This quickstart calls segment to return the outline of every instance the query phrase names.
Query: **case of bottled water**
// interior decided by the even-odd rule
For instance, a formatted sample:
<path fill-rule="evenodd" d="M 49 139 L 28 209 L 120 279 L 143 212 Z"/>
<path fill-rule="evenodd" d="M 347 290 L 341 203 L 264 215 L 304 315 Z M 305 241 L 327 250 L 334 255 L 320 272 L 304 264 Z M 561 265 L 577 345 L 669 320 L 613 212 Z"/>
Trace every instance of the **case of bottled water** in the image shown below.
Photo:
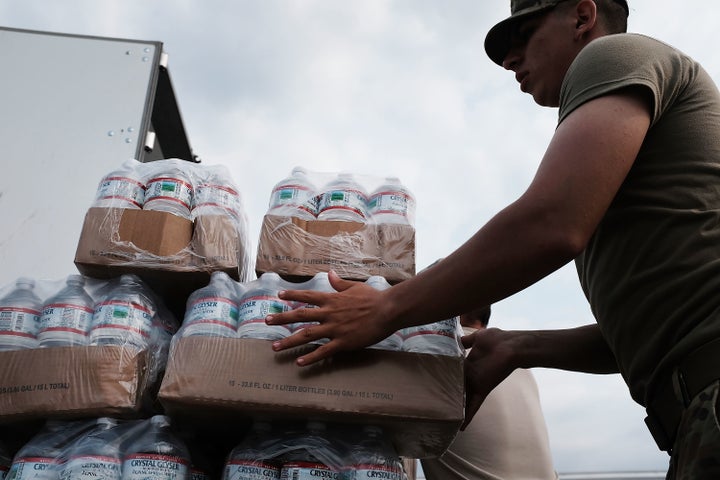
<path fill-rule="evenodd" d="M 105 417 L 75 420 L 47 421 L 31 439 L 20 448 L 11 463 L 7 480 L 81 480 L 85 479 L 106 480 L 137 480 L 158 479 L 191 480 L 190 467 L 192 459 L 186 444 L 171 424 L 170 417 L 155 415 L 145 419 L 130 420 Z"/>
<path fill-rule="evenodd" d="M 157 387 L 166 364 L 171 340 L 178 327 L 176 320 L 158 296 L 142 281 L 133 275 L 105 280 L 71 274 L 61 279 L 36 279 L 21 276 L 16 282 L 0 286 L 0 355 L 6 367 L 0 371 L 0 384 L 33 386 L 9 389 L 3 397 L 0 408 L 0 418 L 5 422 L 20 417 L 28 419 L 60 415 L 68 411 L 105 412 L 108 407 L 115 412 L 127 409 L 138 412 L 153 403 L 152 389 Z M 109 345 L 125 349 L 118 359 L 118 349 L 101 348 Z"/>
<path fill-rule="evenodd" d="M 373 275 L 382 275 L 393 283 L 411 278 L 415 273 L 415 197 L 396 175 L 379 176 L 350 172 L 319 172 L 297 167 L 290 176 L 277 182 L 271 192 L 269 206 L 262 224 L 255 265 L 257 272 L 275 272 L 287 277 L 309 277 L 318 272 L 333 269 L 343 278 L 364 280 Z M 315 198 L 315 203 L 308 207 L 309 198 Z M 307 213 L 316 207 L 316 216 Z M 307 195 L 312 190 L 317 191 L 314 197 Z"/>
<path fill-rule="evenodd" d="M 74 262 L 82 274 L 97 276 L 100 269 L 106 277 L 126 273 L 128 267 L 168 272 L 195 270 L 205 271 L 238 269 L 240 279 L 247 279 L 252 265 L 247 217 L 240 192 L 227 167 L 220 165 L 203 165 L 175 158 L 143 163 L 130 160 L 102 178 L 92 206 L 117 208 L 90 208 L 86 214 Z M 171 262 L 166 257 L 174 257 Z"/>

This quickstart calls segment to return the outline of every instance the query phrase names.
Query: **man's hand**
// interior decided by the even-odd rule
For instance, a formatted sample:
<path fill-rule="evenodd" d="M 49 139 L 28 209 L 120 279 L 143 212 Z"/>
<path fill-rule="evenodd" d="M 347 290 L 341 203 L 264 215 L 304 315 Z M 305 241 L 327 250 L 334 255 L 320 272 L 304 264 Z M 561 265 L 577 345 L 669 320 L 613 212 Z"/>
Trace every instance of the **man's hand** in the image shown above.
<path fill-rule="evenodd" d="M 462 337 L 463 346 L 471 349 L 465 360 L 465 375 L 466 397 L 465 419 L 460 429 L 464 430 L 470 422 L 489 393 L 518 367 L 514 363 L 514 338 L 522 332 L 514 332 L 504 331 L 496 328 L 480 329 L 470 335 Z"/>
<path fill-rule="evenodd" d="M 302 366 L 311 364 L 331 356 L 337 352 L 359 349 L 376 343 L 393 333 L 397 329 L 390 324 L 386 310 L 385 291 L 377 290 L 363 282 L 358 282 L 341 279 L 335 272 L 329 272 L 330 285 L 339 293 L 327 293 L 304 290 L 289 290 L 280 292 L 280 299 L 298 301 L 317 306 L 319 308 L 302 308 L 266 317 L 267 325 L 290 324 L 300 322 L 308 323 L 306 327 L 291 336 L 273 343 L 273 350 L 280 351 L 322 339 L 329 339 L 328 343 L 322 345 L 312 352 L 297 359 L 297 364 Z"/>

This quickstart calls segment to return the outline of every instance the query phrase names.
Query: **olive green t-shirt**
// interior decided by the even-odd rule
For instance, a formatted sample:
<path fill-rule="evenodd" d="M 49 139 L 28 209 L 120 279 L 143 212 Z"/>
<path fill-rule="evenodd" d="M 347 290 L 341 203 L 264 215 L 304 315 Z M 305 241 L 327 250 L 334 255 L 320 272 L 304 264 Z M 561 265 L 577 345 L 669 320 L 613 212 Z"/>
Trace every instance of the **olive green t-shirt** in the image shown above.
<path fill-rule="evenodd" d="M 699 64 L 674 48 L 651 38 L 636 34 L 618 34 L 599 38 L 585 47 L 568 70 L 561 90 L 559 123 L 585 102 L 627 87 L 647 88 L 653 101 L 650 127 L 637 158 L 608 210 L 584 251 L 576 260 L 579 279 L 601 330 L 617 359 L 620 369 L 634 399 L 646 406 L 648 389 L 664 370 L 673 366 L 691 350 L 720 335 L 720 97 L 713 81 Z"/>

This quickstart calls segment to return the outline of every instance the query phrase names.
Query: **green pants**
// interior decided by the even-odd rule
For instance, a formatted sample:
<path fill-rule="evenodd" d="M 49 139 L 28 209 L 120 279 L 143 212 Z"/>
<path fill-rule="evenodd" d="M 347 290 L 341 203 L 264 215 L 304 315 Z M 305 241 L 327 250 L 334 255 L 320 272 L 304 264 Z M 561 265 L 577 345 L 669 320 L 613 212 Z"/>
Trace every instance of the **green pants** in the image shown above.
<path fill-rule="evenodd" d="M 720 385 L 720 381 L 715 381 L 698 394 L 691 402 L 681 418 L 676 439 L 673 447 L 668 474 L 665 480 L 677 480 L 720 479 L 720 430 L 719 415 L 720 409 L 718 404 Z"/>

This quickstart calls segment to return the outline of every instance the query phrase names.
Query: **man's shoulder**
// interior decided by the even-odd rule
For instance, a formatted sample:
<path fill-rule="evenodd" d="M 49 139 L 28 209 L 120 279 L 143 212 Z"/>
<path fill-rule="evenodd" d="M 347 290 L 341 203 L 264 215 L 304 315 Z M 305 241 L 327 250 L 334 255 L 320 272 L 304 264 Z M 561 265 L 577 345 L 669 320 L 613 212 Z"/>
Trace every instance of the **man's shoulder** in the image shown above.
<path fill-rule="evenodd" d="M 613 58 L 619 61 L 627 60 L 633 62 L 639 57 L 647 57 L 649 53 L 660 54 L 681 54 L 678 50 L 670 45 L 660 40 L 643 34 L 635 33 L 620 33 L 600 37 L 589 43 L 581 52 L 578 56 L 580 58 L 588 56 L 600 56 L 608 58 Z"/>

